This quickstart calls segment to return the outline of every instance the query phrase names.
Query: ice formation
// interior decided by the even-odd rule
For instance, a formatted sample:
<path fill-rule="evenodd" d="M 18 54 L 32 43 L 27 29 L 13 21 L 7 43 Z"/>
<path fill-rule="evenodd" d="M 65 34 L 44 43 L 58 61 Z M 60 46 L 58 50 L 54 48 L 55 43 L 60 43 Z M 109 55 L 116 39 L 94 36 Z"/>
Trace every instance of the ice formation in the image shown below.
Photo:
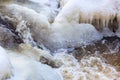
<path fill-rule="evenodd" d="M 114 24 L 113 21 L 117 15 L 116 16 L 117 12 L 119 13 L 116 7 L 117 7 L 116 2 L 116 0 L 110 1 L 112 0 L 100 0 L 102 1 L 94 0 L 69 0 L 62 9 L 58 15 L 55 19 L 55 22 L 53 23 L 58 23 L 62 24 L 67 22 L 68 23 L 75 23 L 73 22 L 82 23 L 89 23 L 94 25 L 97 30 L 101 31 L 105 30 L 103 29 L 106 28 L 110 27 L 109 29 L 112 31 L 116 31 L 115 26 L 108 25 L 110 24 Z M 62 0 L 65 1 L 67 0 Z"/>
<path fill-rule="evenodd" d="M 17 22 L 16 29 L 17 31 L 18 29 L 18 33 L 22 34 L 23 41 L 27 41 L 27 43 L 31 42 L 35 43 L 34 42 L 32 38 L 33 37 L 36 42 L 37 40 L 37 44 L 43 44 L 48 48 L 52 50 L 55 50 L 60 48 L 77 47 L 81 45 L 82 44 L 86 44 L 92 41 L 95 41 L 101 39 L 101 35 L 99 33 L 92 25 L 88 24 L 76 24 L 78 23 L 72 24 L 66 23 L 62 24 L 58 23 L 59 24 L 55 23 L 54 22 L 51 26 L 48 20 L 45 15 L 41 14 L 38 13 L 31 9 L 17 5 L 14 4 L 8 5 L 4 8 L 8 11 L 1 11 L 3 15 L 4 14 L 10 13 L 9 14 L 8 16 L 11 16 L 13 19 L 13 23 L 16 24 Z M 19 30 L 26 26 L 26 27 L 30 28 L 27 31 L 27 35 L 26 32 L 25 30 L 24 33 L 22 29 L 21 31 Z M 76 32 L 80 33 L 78 35 Z M 74 35 L 72 37 L 71 34 Z M 73 33 L 75 33 L 77 34 L 72 34 Z M 26 30 L 28 28 L 24 29 Z M 19 16 L 21 17 L 16 17 Z M 25 24 L 24 22 L 25 20 Z M 87 34 L 86 32 L 87 30 Z M 30 32 L 29 30 L 30 29 Z"/>
<path fill-rule="evenodd" d="M 38 13 L 43 15 L 46 16 L 50 23 L 52 23 L 54 19 L 58 12 L 58 2 L 60 1 L 56 0 L 24 0 L 26 1 L 20 0 L 15 0 L 15 2 L 19 4 L 34 10 Z"/>
<path fill-rule="evenodd" d="M 46 48 L 47 48 L 54 52 L 58 49 L 64 50 L 72 47 L 73 48 L 82 46 L 90 44 L 95 41 L 100 40 L 104 36 L 116 36 L 120 37 L 120 1 L 118 0 L 0 0 L 0 45 L 3 46 L 7 45 L 8 47 L 13 46 L 15 47 L 15 49 L 7 50 L 10 60 L 8 58 L 6 54 L 2 48 L 0 48 L 0 64 L 4 66 L 0 68 L 0 80 L 9 77 L 11 73 L 11 68 L 10 61 L 12 65 L 13 74 L 9 80 L 120 80 L 120 76 L 116 69 L 112 66 L 106 63 L 99 57 L 92 56 L 84 57 L 79 61 L 72 55 L 65 53 L 66 52 L 61 53 L 57 53 L 52 55 Z M 53 67 L 57 67 L 55 66 L 60 67 L 56 70 L 61 74 L 60 76 Z M 15 43 L 16 41 L 18 46 L 16 48 Z M 18 37 L 19 39 L 18 41 L 14 38 Z M 45 50 L 38 49 L 38 47 L 43 49 Z M 60 78 L 62 74 L 62 76 L 64 79 Z"/>
<path fill-rule="evenodd" d="M 58 49 L 63 48 L 78 47 L 81 45 L 86 45 L 93 41 L 100 40 L 102 38 L 102 34 L 101 36 L 98 31 L 94 28 L 95 27 L 89 24 L 70 24 L 66 23 L 62 24 L 64 23 L 60 24 L 59 23 L 57 24 L 53 24 L 52 30 L 55 32 L 50 35 L 50 39 L 52 43 L 49 47 L 53 45 L 53 44 L 56 45 L 51 48 L 58 48 Z M 51 49 L 53 50 L 55 49 Z"/>
<path fill-rule="evenodd" d="M 8 17 L 10 17 L 14 20 L 10 20 L 15 27 L 16 29 L 20 31 L 20 28 L 23 27 L 27 26 L 28 29 L 29 27 L 28 32 L 32 32 L 28 35 L 23 33 L 22 32 L 22 36 L 29 36 L 28 40 L 30 38 L 30 34 L 34 39 L 34 40 L 39 42 L 42 43 L 42 39 L 44 41 L 45 39 L 46 41 L 49 34 L 50 34 L 49 25 L 50 25 L 46 16 L 45 15 L 41 15 L 33 10 L 26 7 L 24 7 L 14 4 L 10 4 L 12 5 L 9 5 L 5 7 L 4 8 L 8 11 L 1 10 L 2 14 L 7 15 L 7 13 L 9 13 Z M 25 20 L 25 24 L 24 22 Z M 30 31 L 29 30 L 30 28 Z"/>
<path fill-rule="evenodd" d="M 13 67 L 13 77 L 12 75 L 10 79 L 7 80 L 50 80 L 48 79 L 53 80 L 62 80 L 62 79 L 58 72 L 56 72 L 56 70 L 47 65 L 41 63 L 33 59 L 23 55 L 24 54 L 20 54 L 19 52 L 10 51 L 6 51 L 9 53 L 10 60 Z M 25 53 L 28 53 L 31 51 L 29 49 L 28 52 Z"/>
<path fill-rule="evenodd" d="M 5 80 L 6 78 L 10 78 L 10 77 L 12 74 L 12 67 L 7 54 L 5 50 L 0 46 L 0 80 Z"/>
<path fill-rule="evenodd" d="M 51 21 L 49 21 L 51 15 L 53 14 L 55 18 L 55 14 L 51 12 L 55 12 L 56 9 L 57 11 L 58 2 L 60 1 L 55 0 L 51 1 L 47 0 L 41 2 L 37 0 L 36 1 L 30 0 L 33 4 L 31 5 L 26 4 L 29 3 L 29 0 L 24 3 L 21 1 L 24 5 L 24 7 L 16 4 L 10 4 L 5 6 L 1 9 L 1 13 L 8 16 L 14 18 L 13 23 L 18 24 L 14 26 L 18 26 L 17 30 L 19 30 L 22 22 L 22 25 L 26 26 L 26 29 L 28 29 L 27 36 L 25 31 L 25 33 L 22 33 L 22 38 L 26 37 L 27 38 L 22 41 L 26 41 L 28 43 L 35 44 L 34 40 L 36 41 L 38 45 L 40 45 L 44 44 L 45 46 L 46 47 L 52 50 L 55 50 L 60 48 L 77 47 L 75 46 L 79 47 L 82 44 L 86 44 L 93 41 L 100 40 L 102 36 L 111 36 L 118 35 L 119 37 L 119 27 L 111 24 L 115 24 L 114 21 L 117 25 L 119 22 L 116 22 L 116 16 L 117 16 L 117 20 L 119 20 L 119 15 L 116 14 L 120 12 L 118 12 L 116 4 L 116 0 L 112 1 L 108 0 L 102 0 L 100 1 L 96 0 L 92 1 L 84 0 L 68 0 L 67 4 L 66 1 L 67 0 L 61 0 L 61 2 L 65 3 L 64 7 L 62 8 L 60 12 L 55 19 L 55 20 L 51 25 Z M 47 5 L 52 5 L 54 2 L 54 5 L 53 6 L 49 6 Z M 43 6 L 39 8 L 35 8 L 39 6 Z M 38 4 L 38 6 L 35 6 L 35 4 Z M 88 23 L 91 24 L 93 25 L 88 25 Z M 89 5 L 90 6 L 85 6 L 85 5 Z M 81 5 L 79 4 L 80 2 L 81 4 Z M 34 6 L 34 8 L 31 7 Z M 9 15 L 7 14 L 8 12 L 9 14 Z M 50 8 L 50 12 L 49 10 Z"/>

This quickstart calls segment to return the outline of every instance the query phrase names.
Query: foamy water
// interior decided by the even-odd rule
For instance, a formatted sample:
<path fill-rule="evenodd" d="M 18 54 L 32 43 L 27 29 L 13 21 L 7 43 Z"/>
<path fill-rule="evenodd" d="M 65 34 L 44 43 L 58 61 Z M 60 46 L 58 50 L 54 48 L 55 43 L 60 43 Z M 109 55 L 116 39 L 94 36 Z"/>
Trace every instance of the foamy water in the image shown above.
<path fill-rule="evenodd" d="M 0 47 L 0 56 L 0 65 L 1 63 L 0 72 L 0 80 L 58 80 L 120 80 L 120 68 L 119 61 L 120 51 L 120 22 L 119 24 L 120 19 L 119 15 L 120 11 L 120 0 L 100 0 L 102 1 L 96 0 L 28 0 L 24 1 L 20 0 L 0 0 Z M 110 56 L 116 54 L 114 58 Z M 113 38 L 118 38 L 114 40 Z"/>
<path fill-rule="evenodd" d="M 62 75 L 64 78 L 64 80 L 120 80 L 120 78 L 119 71 L 118 73 L 114 67 L 110 65 L 105 63 L 104 60 L 103 60 L 99 57 L 92 56 L 88 56 L 84 57 L 79 61 L 77 59 L 76 60 L 74 56 L 64 53 L 59 53 L 55 55 L 55 57 L 56 59 L 61 61 L 63 64 L 59 69 L 59 70 L 62 74 Z"/>

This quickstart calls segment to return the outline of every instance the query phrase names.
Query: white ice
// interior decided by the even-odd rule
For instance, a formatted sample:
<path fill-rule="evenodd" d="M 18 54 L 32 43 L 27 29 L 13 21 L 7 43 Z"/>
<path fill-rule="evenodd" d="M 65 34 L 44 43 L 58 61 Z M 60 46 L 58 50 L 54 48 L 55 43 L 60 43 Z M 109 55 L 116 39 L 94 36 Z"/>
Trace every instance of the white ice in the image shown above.
<path fill-rule="evenodd" d="M 8 57 L 8 55 L 4 49 L 0 46 L 0 80 L 3 80 L 10 77 L 12 74 L 12 67 Z"/>
<path fill-rule="evenodd" d="M 10 60 L 12 64 L 13 68 L 13 76 L 9 79 L 7 80 L 62 80 L 62 79 L 58 73 L 57 74 L 56 70 L 47 65 L 41 63 L 36 61 L 37 60 L 31 59 L 29 57 L 19 54 L 20 53 L 9 52 Z"/>
<path fill-rule="evenodd" d="M 97 21 L 94 24 L 94 26 L 97 30 L 102 31 L 106 26 L 107 28 L 110 20 L 112 21 L 116 16 L 117 11 L 116 0 L 99 0 L 101 1 L 97 0 L 68 0 L 68 1 L 64 6 L 58 15 L 55 19 L 55 22 L 53 23 L 61 23 L 59 24 L 68 23 L 76 23 L 74 22 L 81 23 L 88 23 L 93 24 L 94 21 Z M 65 1 L 67 0 L 62 0 Z"/>

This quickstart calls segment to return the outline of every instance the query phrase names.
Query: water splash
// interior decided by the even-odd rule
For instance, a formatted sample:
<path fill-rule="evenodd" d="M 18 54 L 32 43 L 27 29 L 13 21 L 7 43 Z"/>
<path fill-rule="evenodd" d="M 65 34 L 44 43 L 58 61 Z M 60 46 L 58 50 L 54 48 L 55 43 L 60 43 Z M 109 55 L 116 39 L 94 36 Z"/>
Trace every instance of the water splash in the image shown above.
<path fill-rule="evenodd" d="M 90 56 L 84 57 L 79 61 L 76 59 L 71 55 L 64 53 L 59 53 L 55 55 L 55 57 L 56 59 L 61 61 L 63 64 L 59 69 L 60 72 L 62 73 L 64 80 L 97 80 L 95 79 L 100 80 L 114 80 L 114 79 L 118 80 L 120 79 L 120 75 L 119 74 L 115 69 L 115 68 L 110 65 L 105 63 L 104 60 L 103 61 L 100 57 Z"/>

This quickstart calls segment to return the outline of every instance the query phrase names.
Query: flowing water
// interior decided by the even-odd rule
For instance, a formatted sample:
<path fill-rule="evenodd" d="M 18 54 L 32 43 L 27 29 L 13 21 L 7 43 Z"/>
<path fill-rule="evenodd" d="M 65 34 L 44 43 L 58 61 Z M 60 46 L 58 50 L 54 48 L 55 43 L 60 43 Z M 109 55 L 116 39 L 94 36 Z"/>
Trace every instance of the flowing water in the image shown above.
<path fill-rule="evenodd" d="M 102 1 L 96 0 L 24 0 L 0 0 L 0 58 L 0 80 L 120 80 L 120 0 L 100 0 Z"/>

